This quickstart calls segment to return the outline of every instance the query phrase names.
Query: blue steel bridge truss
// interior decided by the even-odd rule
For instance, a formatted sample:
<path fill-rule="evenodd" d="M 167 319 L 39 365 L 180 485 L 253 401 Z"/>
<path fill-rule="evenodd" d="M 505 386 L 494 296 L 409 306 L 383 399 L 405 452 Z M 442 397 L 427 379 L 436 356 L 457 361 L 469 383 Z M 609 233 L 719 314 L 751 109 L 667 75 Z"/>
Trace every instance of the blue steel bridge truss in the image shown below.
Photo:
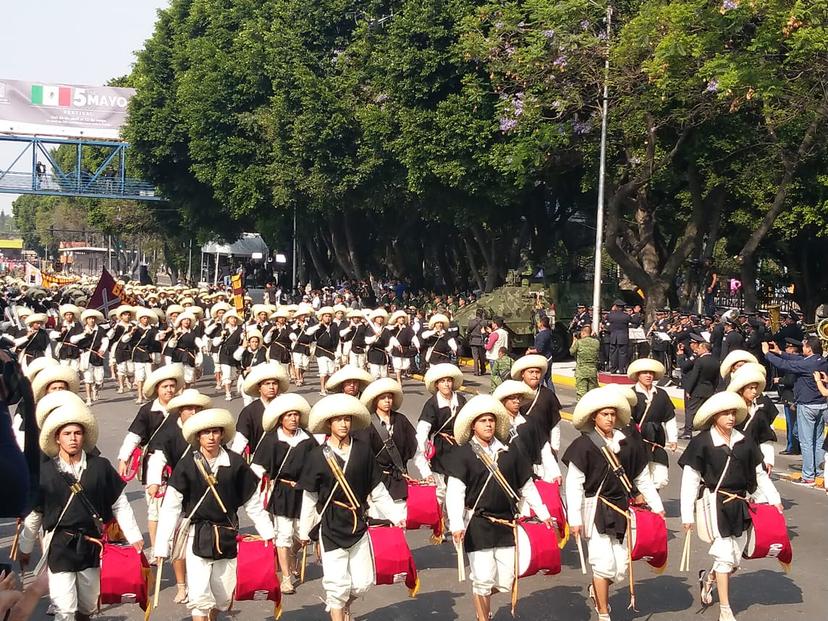
<path fill-rule="evenodd" d="M 9 164 L 0 168 L 0 193 L 64 196 L 145 201 L 164 201 L 152 183 L 139 179 L 131 178 L 126 175 L 129 144 L 117 141 L 53 138 L 34 136 L 0 135 L 0 145 L 4 153 L 11 153 L 13 158 Z M 51 151 L 62 146 L 73 146 L 75 153 L 74 168 L 66 171 L 55 159 Z M 86 149 L 98 149 L 107 154 L 96 170 L 83 170 L 83 156 Z M 45 171 L 38 171 L 38 162 L 42 162 Z"/>

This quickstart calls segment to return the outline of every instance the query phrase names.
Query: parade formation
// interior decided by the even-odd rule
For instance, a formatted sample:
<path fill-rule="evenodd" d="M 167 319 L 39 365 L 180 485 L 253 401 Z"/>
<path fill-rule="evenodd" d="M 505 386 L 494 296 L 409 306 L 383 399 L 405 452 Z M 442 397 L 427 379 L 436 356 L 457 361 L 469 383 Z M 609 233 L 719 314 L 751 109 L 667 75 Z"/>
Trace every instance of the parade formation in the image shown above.
<path fill-rule="evenodd" d="M 776 407 L 766 395 L 768 370 L 752 353 L 736 347 L 719 362 L 709 351 L 710 331 L 690 331 L 690 340 L 705 344 L 690 361 L 715 364 L 716 386 L 692 410 L 686 449 L 677 455 L 679 434 L 674 403 L 660 383 L 668 370 L 656 353 L 625 363 L 624 381 L 592 387 L 581 394 L 569 419 L 579 435 L 564 447 L 562 409 L 550 378 L 550 360 L 536 352 L 519 356 L 492 393 L 469 394 L 458 361 L 460 330 L 446 314 L 342 305 L 243 303 L 236 309 L 227 291 L 130 286 L 135 305 L 119 304 L 107 314 L 68 303 L 59 288 L 35 301 L 21 283 L 8 283 L 5 340 L 32 386 L 37 430 L 28 429 L 20 406 L 14 424 L 22 448 L 27 434 L 36 432 L 42 453 L 38 498 L 20 525 L 14 560 L 47 574 L 51 611 L 59 621 L 90 619 L 108 595 L 114 577 L 144 595 L 136 601 L 149 611 L 158 601 L 162 573 L 170 571 L 176 580 L 173 600 L 199 621 L 216 619 L 232 607 L 244 611 L 244 599 L 271 599 L 275 615 L 290 616 L 290 596 L 303 588 L 308 563 L 321 563 L 324 607 L 334 621 L 351 619 L 360 598 L 374 585 L 404 582 L 412 597 L 429 578 L 429 567 L 415 566 L 406 530 L 430 527 L 433 545 L 449 546 L 456 557 L 458 579 L 469 582 L 475 619 L 487 621 L 509 597 L 512 613 L 520 606 L 519 578 L 542 572 L 554 575 L 563 572 L 560 551 L 571 539 L 578 550 L 586 597 L 600 621 L 623 617 L 608 604 L 612 589 L 628 589 L 631 608 L 636 608 L 635 560 L 662 571 L 668 562 L 667 500 L 679 501 L 683 569 L 698 571 L 698 603 L 706 607 L 718 602 L 719 621 L 731 621 L 730 578 L 746 559 L 772 556 L 789 565 L 792 555 L 780 494 L 773 482 Z M 117 394 L 134 395 L 136 416 L 123 424 L 123 442 L 115 455 L 100 454 L 96 413 L 108 406 L 101 389 L 107 381 L 117 386 Z M 123 490 L 133 478 L 143 489 L 148 530 L 147 545 Z M 421 379 L 429 395 L 416 420 L 401 412 L 408 385 Z M 681 468 L 681 498 L 664 498 L 671 460 Z M 693 533 L 709 545 L 710 565 L 688 557 Z M 291 389 L 319 379 L 319 399 L 313 404 Z M 238 418 L 219 405 L 238 399 L 244 403 Z M 241 528 L 238 512 L 242 507 L 254 529 Z M 107 561 L 116 549 L 126 556 L 117 566 Z M 802 363 L 793 353 L 785 357 L 788 367 Z"/>

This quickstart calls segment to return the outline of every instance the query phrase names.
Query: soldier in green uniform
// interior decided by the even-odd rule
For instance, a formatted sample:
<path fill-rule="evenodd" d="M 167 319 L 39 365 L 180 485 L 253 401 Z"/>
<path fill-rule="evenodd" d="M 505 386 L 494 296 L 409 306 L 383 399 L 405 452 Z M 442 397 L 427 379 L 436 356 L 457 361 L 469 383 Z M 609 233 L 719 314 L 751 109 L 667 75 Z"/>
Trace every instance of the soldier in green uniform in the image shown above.
<path fill-rule="evenodd" d="M 582 326 L 580 332 L 576 334 L 570 349 L 570 354 L 575 358 L 576 364 L 575 370 L 576 390 L 576 395 L 579 400 L 590 390 L 598 387 L 598 367 L 600 343 L 592 334 L 591 326 Z"/>
<path fill-rule="evenodd" d="M 505 347 L 501 347 L 498 353 L 498 358 L 493 361 L 491 365 L 491 389 L 492 391 L 504 381 L 510 377 L 510 372 L 514 360 L 509 356 L 508 351 Z"/>

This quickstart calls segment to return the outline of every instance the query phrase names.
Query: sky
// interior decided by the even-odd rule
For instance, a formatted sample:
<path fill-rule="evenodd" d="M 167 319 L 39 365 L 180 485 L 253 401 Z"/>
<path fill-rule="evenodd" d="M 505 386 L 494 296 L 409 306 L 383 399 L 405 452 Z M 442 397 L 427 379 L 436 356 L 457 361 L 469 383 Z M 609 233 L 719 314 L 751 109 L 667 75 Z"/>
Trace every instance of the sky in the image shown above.
<path fill-rule="evenodd" d="M 3 20 L 5 25 L 0 32 L 0 78 L 82 85 L 104 85 L 109 79 L 129 73 L 135 58 L 135 52 L 142 48 L 144 41 L 151 36 L 158 9 L 167 7 L 170 0 L 6 0 L 3 4 Z M 21 150 L 0 144 L 0 169 L 5 170 Z M 0 210 L 11 214 L 11 204 L 17 196 L 9 194 L 0 194 Z"/>

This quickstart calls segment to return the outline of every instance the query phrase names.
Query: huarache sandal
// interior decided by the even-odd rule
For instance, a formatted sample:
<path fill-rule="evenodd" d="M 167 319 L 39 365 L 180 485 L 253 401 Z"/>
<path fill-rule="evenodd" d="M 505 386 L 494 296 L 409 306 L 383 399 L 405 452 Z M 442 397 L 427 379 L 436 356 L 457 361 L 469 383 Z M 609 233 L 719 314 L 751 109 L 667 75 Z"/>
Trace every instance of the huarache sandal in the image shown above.
<path fill-rule="evenodd" d="M 700 598 L 702 603 L 706 606 L 712 605 L 713 600 L 712 594 L 715 582 L 715 575 L 712 571 L 704 570 L 699 570 L 699 578 Z"/>

